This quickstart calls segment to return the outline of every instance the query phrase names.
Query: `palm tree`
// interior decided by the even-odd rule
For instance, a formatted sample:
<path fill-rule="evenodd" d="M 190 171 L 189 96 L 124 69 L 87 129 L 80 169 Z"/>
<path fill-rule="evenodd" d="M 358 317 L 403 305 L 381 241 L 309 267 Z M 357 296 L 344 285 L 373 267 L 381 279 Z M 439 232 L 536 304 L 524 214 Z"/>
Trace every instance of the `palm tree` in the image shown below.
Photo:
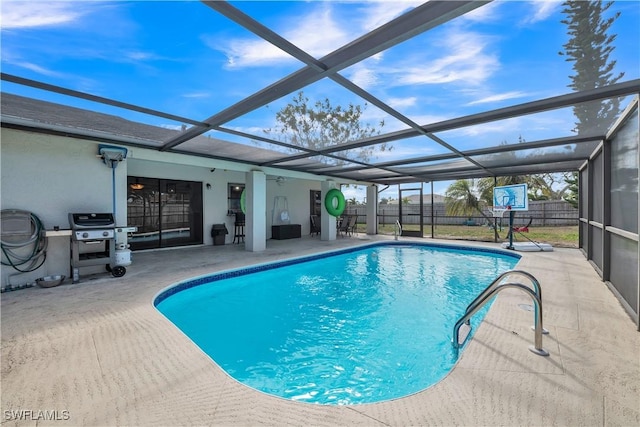
<path fill-rule="evenodd" d="M 458 216 L 469 216 L 476 212 L 480 213 L 489 223 L 493 222 L 491 218 L 484 213 L 484 208 L 491 205 L 481 198 L 475 195 L 475 184 L 473 179 L 463 179 L 456 181 L 449 186 L 445 193 L 445 203 L 447 215 Z M 494 227 L 494 232 L 496 239 L 499 238 L 496 227 Z M 487 190 L 480 189 L 481 194 Z M 493 187 L 493 179 L 491 179 L 491 184 Z"/>
<path fill-rule="evenodd" d="M 464 216 L 469 216 L 477 211 L 482 215 L 486 217 L 482 209 L 484 204 L 474 193 L 474 179 L 463 179 L 456 181 L 448 187 L 445 193 L 445 202 L 447 215 Z"/>

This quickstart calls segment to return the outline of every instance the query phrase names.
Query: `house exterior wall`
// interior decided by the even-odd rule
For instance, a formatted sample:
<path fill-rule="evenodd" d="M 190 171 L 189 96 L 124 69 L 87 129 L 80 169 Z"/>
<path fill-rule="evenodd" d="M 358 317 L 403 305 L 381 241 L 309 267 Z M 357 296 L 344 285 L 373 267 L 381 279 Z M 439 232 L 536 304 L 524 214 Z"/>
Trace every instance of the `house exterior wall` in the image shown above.
<path fill-rule="evenodd" d="M 25 210 L 38 215 L 48 233 L 47 262 L 34 272 L 20 274 L 10 266 L 2 266 L 1 285 L 21 285 L 47 275 L 63 274 L 70 277 L 70 238 L 68 212 L 113 212 L 112 171 L 98 156 L 98 142 L 3 128 L 0 134 L 1 199 L 0 208 Z M 127 158 L 115 167 L 116 221 L 118 226 L 127 226 L 127 176 L 197 181 L 203 183 L 203 245 L 213 245 L 210 231 L 213 224 L 225 223 L 229 231 L 225 243 L 230 244 L 233 240 L 233 228 L 234 216 L 227 216 L 227 189 L 229 183 L 246 183 L 246 174 L 256 166 L 172 153 L 166 153 L 134 147 L 128 149 Z M 309 234 L 309 204 L 310 190 L 320 190 L 322 178 L 307 174 L 291 177 L 280 183 L 268 177 L 280 175 L 283 171 L 265 168 L 267 174 L 265 219 L 266 225 L 266 238 L 270 240 L 275 196 L 286 197 L 291 224 L 301 224 L 303 236 Z M 85 267 L 82 274 L 104 271 L 104 267 Z M 55 225 L 63 231 L 57 233 L 52 232 Z"/>
<path fill-rule="evenodd" d="M 1 208 L 23 210 L 31 212 L 41 220 L 45 229 L 52 230 L 56 225 L 61 229 L 69 229 L 68 212 L 112 212 L 112 171 L 97 157 L 98 143 L 82 143 L 60 137 L 14 130 L 2 128 L 0 136 L 1 140 L 0 164 L 1 170 Z M 69 234 L 48 237 L 47 260 L 43 266 L 32 272 L 20 274 L 10 266 L 2 266 L 2 286 L 29 283 L 40 277 L 48 275 L 63 274 L 69 277 L 69 254 L 70 250 Z M 117 188 L 126 186 L 126 167 L 115 167 Z M 126 205 L 120 204 L 118 216 L 126 215 Z"/>
<path fill-rule="evenodd" d="M 302 236 L 310 234 L 310 190 L 320 190 L 320 182 L 316 182 L 307 180 L 289 179 L 280 184 L 273 180 L 267 180 L 266 218 L 267 220 L 267 239 L 271 238 L 271 226 L 274 225 L 274 215 L 279 214 L 278 210 L 274 205 L 276 197 L 286 197 L 290 221 L 291 224 L 300 224 Z"/>
<path fill-rule="evenodd" d="M 1 209 L 21 209 L 33 212 L 41 218 L 47 230 L 57 226 L 64 229 L 69 227 L 68 212 L 112 212 L 112 172 L 97 156 L 99 143 L 81 143 L 60 137 L 19 131 L 3 128 L 1 134 Z M 115 170 L 118 187 L 126 186 L 126 167 L 117 166 Z M 121 212 L 126 216 L 126 206 L 122 206 Z"/>

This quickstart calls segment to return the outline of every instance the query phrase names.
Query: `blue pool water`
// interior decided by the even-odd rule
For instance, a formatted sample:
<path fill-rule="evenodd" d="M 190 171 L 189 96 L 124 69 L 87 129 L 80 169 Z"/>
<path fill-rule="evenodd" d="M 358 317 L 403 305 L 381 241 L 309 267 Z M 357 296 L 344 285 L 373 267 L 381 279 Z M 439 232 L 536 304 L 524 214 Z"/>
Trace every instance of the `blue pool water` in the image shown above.
<path fill-rule="evenodd" d="M 443 378 L 453 366 L 457 357 L 452 348 L 451 337 L 453 326 L 473 298 L 499 274 L 514 267 L 519 256 L 491 251 L 423 245 L 378 244 L 363 249 L 345 251 L 336 255 L 315 256 L 310 260 L 297 260 L 193 279 L 166 290 L 155 299 L 156 307 L 231 376 L 250 387 L 287 399 L 322 404 L 355 404 L 376 402 L 404 396 L 423 390 Z M 488 307 L 471 319 L 477 327 Z"/>

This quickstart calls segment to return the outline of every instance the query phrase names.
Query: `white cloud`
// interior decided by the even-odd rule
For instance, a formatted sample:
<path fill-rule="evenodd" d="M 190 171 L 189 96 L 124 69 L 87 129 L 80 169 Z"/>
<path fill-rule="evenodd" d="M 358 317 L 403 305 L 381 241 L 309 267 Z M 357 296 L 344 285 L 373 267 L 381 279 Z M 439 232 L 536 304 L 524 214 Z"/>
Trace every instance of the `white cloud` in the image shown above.
<path fill-rule="evenodd" d="M 154 54 L 149 52 L 137 51 L 132 51 L 128 52 L 125 52 L 124 56 L 131 60 L 138 61 L 147 61 L 152 60 L 159 59 L 157 55 Z"/>
<path fill-rule="evenodd" d="M 395 109 L 399 108 L 403 108 L 410 107 L 416 105 L 417 101 L 417 97 L 408 97 L 406 98 L 390 98 L 386 100 L 388 105 Z"/>
<path fill-rule="evenodd" d="M 443 132 L 437 134 L 457 149 L 464 150 L 485 147 L 496 146 L 504 141 L 510 144 L 518 143 L 521 136 L 528 142 L 558 137 L 564 130 L 567 136 L 571 135 L 569 129 L 573 126 L 574 117 L 572 111 L 556 110 L 523 117 L 516 117 Z"/>
<path fill-rule="evenodd" d="M 318 10 L 314 10 L 310 15 L 296 19 L 297 25 L 290 31 L 284 33 L 284 37 L 290 40 L 297 46 L 306 51 L 315 57 L 321 57 L 341 47 L 345 44 L 351 41 L 351 35 L 339 26 L 338 22 L 334 19 L 331 7 L 326 6 Z M 322 36 L 318 36 L 318 30 L 321 31 Z M 310 29 L 316 29 L 311 32 Z"/>
<path fill-rule="evenodd" d="M 416 7 L 423 3 L 423 0 L 417 1 L 394 1 L 382 0 L 379 1 L 368 3 L 367 6 L 360 9 L 362 14 L 361 25 L 362 29 L 366 31 L 371 31 L 383 25 L 404 13 L 408 10 Z"/>
<path fill-rule="evenodd" d="M 469 32 L 458 31 L 450 33 L 442 37 L 443 45 L 438 47 L 438 51 L 449 53 L 438 58 L 413 58 L 415 65 L 407 65 L 392 71 L 398 77 L 389 81 L 402 85 L 440 84 L 444 83 L 461 82 L 470 85 L 478 85 L 486 81 L 499 66 L 498 58 L 494 55 L 487 52 L 488 38 L 481 35 Z"/>
<path fill-rule="evenodd" d="M 321 2 L 312 12 L 305 16 L 297 16 L 293 19 L 287 20 L 284 30 L 273 29 L 281 33 L 283 37 L 313 56 L 319 58 L 347 44 L 363 34 L 388 22 L 411 8 L 423 3 L 423 0 L 405 1 L 394 1 L 382 0 L 369 3 L 359 9 L 361 17 L 357 22 L 352 21 L 340 22 L 338 17 L 334 17 L 333 8 L 330 2 Z M 204 41 L 214 50 L 222 51 L 228 58 L 227 67 L 236 68 L 259 66 L 268 66 L 280 63 L 295 61 L 289 55 L 267 42 L 257 39 L 232 39 L 224 45 L 220 45 L 217 36 L 204 36 Z M 364 87 L 375 81 L 375 76 L 369 71 L 360 69 L 358 77 Z M 373 60 L 381 60 L 382 53 L 373 56 Z M 319 37 L 317 32 L 309 29 L 321 29 L 323 35 Z"/>
<path fill-rule="evenodd" d="M 477 137 L 477 136 L 497 134 L 497 135 L 507 133 L 513 133 L 513 129 L 522 129 L 522 122 L 520 118 L 511 118 L 502 121 L 482 124 L 478 125 L 465 127 L 455 131 L 451 131 L 451 135 L 459 135 L 468 137 L 471 136 Z M 518 141 L 507 141 L 513 143 Z"/>
<path fill-rule="evenodd" d="M 187 98 L 209 98 L 211 95 L 211 93 L 207 92 L 192 92 L 190 93 L 186 93 L 182 95 L 182 97 Z"/>
<path fill-rule="evenodd" d="M 287 22 L 288 25 L 295 24 L 291 30 L 281 32 L 283 37 L 313 56 L 319 58 L 347 43 L 350 39 L 348 34 L 337 24 L 332 15 L 330 5 L 324 4 L 322 8 L 317 8 L 309 15 L 296 18 Z M 205 42 L 213 49 L 222 51 L 228 58 L 227 66 L 233 68 L 257 66 L 266 66 L 295 60 L 283 51 L 267 42 L 256 39 L 233 39 L 223 47 L 217 44 L 216 37 L 205 37 Z M 323 37 L 318 37 L 316 31 L 309 31 L 310 28 L 322 29 Z"/>
<path fill-rule="evenodd" d="M 489 103 L 497 102 L 505 100 L 512 99 L 521 98 L 527 96 L 527 94 L 523 92 L 519 91 L 511 91 L 508 92 L 490 95 L 485 97 L 468 103 L 467 106 L 473 105 Z"/>
<path fill-rule="evenodd" d="M 437 123 L 450 119 L 452 117 L 448 116 L 440 115 L 440 116 L 432 114 L 421 114 L 419 115 L 411 115 L 410 118 L 415 122 L 422 126 L 430 124 Z"/>
<path fill-rule="evenodd" d="M 375 87 L 379 82 L 378 75 L 374 69 L 366 67 L 364 64 L 357 64 L 350 68 L 349 78 L 353 83 L 366 90 L 372 87 Z"/>
<path fill-rule="evenodd" d="M 499 20 L 500 16 L 497 9 L 505 2 L 495 1 L 490 3 L 480 6 L 473 10 L 465 14 L 462 19 L 474 22 L 480 22 L 484 23 L 491 22 L 495 22 Z"/>
<path fill-rule="evenodd" d="M 78 4 L 78 2 L 58 2 L 54 1 L 45 3 L 21 1 L 2 1 L 2 29 L 17 29 L 41 27 L 58 26 L 75 21 L 82 17 L 86 12 Z"/>
<path fill-rule="evenodd" d="M 562 5 L 562 2 L 557 0 L 535 0 L 528 2 L 532 9 L 533 9 L 533 13 L 528 14 L 526 18 L 522 23 L 529 24 L 533 24 L 538 22 L 543 21 L 550 17 L 555 11 L 558 7 Z"/>
<path fill-rule="evenodd" d="M 232 68 L 238 68 L 252 66 L 266 66 L 281 62 L 293 61 L 294 59 L 278 48 L 271 44 L 263 41 L 243 40 L 233 40 L 230 44 L 225 52 L 228 58 L 228 66 Z"/>
<path fill-rule="evenodd" d="M 21 67 L 37 73 L 51 77 L 63 77 L 66 76 L 62 73 L 57 72 L 32 63 L 28 62 L 17 61 L 12 64 L 13 65 Z"/>

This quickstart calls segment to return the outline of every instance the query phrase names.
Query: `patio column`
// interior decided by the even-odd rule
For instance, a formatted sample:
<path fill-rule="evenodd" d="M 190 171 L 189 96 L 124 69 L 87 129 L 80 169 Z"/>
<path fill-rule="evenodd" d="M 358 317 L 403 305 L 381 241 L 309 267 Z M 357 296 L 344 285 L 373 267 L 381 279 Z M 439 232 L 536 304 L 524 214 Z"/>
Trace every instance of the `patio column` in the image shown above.
<path fill-rule="evenodd" d="M 245 250 L 253 252 L 265 251 L 266 247 L 266 174 L 261 171 L 251 171 L 246 173 L 245 200 L 246 211 L 245 240 Z"/>
<path fill-rule="evenodd" d="M 325 207 L 324 201 L 327 193 L 330 189 L 337 188 L 335 181 L 322 181 L 321 184 L 321 199 L 322 211 L 321 218 L 321 231 L 320 235 L 322 241 L 332 241 L 336 239 L 336 218 L 328 213 Z"/>
<path fill-rule="evenodd" d="M 367 225 L 366 229 L 366 233 L 369 235 L 377 234 L 377 216 L 378 194 L 378 186 L 374 184 L 367 187 L 366 218 Z"/>

